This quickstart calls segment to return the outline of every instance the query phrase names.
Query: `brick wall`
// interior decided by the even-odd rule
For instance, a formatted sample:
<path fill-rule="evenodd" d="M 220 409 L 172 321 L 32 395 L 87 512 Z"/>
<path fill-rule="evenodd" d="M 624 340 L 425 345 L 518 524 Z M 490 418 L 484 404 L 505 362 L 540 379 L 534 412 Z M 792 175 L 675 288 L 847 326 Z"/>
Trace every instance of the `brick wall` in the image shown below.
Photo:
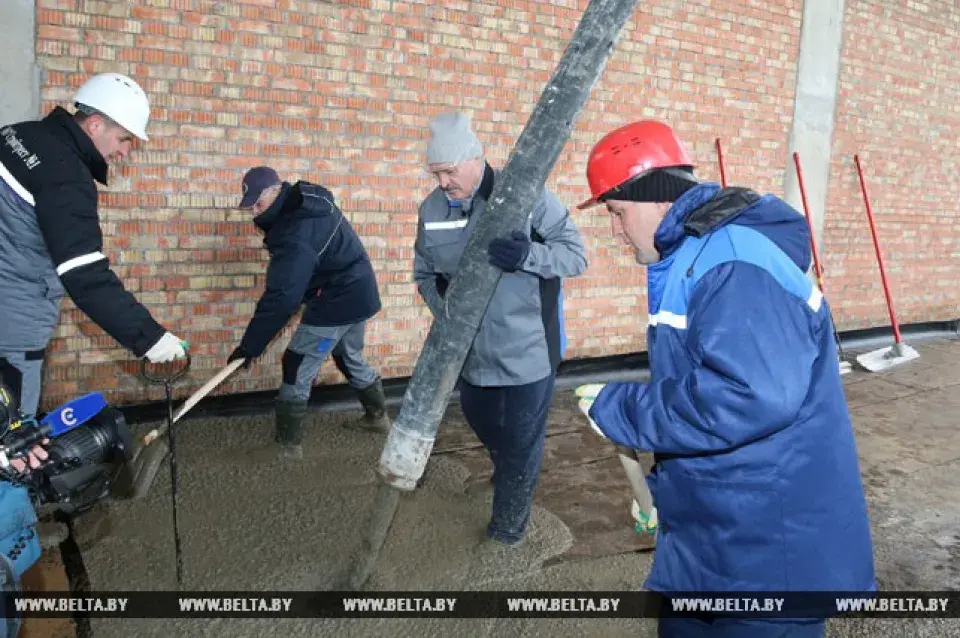
<path fill-rule="evenodd" d="M 960 189 L 956 178 L 960 167 L 957 138 L 960 127 L 960 36 L 960 5 L 954 0 L 928 0 L 924 2 L 892 3 L 879 0 L 847 0 L 843 59 L 826 224 L 824 283 L 841 329 L 890 324 L 854 158 L 859 153 L 897 316 L 903 323 L 960 317 L 960 286 L 956 283 L 960 265 Z"/>
<path fill-rule="evenodd" d="M 111 70 L 134 75 L 153 98 L 152 141 L 114 173 L 100 200 L 106 247 L 117 273 L 161 321 L 192 342 L 193 374 L 176 391 L 184 397 L 218 369 L 240 337 L 261 290 L 266 255 L 247 216 L 232 210 L 244 169 L 268 161 L 292 180 L 303 177 L 329 186 L 364 239 L 377 270 L 385 307 L 368 329 L 369 355 L 386 376 L 409 375 L 429 326 L 429 316 L 411 280 L 417 202 L 434 186 L 422 166 L 427 121 L 441 110 L 457 108 L 471 112 L 492 164 L 502 166 L 588 3 L 584 0 L 487 0 L 455 3 L 360 0 L 345 2 L 158 0 L 118 3 L 101 0 L 38 0 L 38 63 L 45 69 L 44 108 L 67 101 L 88 73 Z M 570 206 L 585 197 L 584 162 L 592 144 L 607 130 L 638 117 L 668 117 L 687 138 L 706 178 L 717 179 L 714 139 L 723 138 L 730 181 L 780 193 L 786 167 L 802 0 L 662 0 L 640 3 L 548 182 Z M 931 41 L 949 1 L 910 18 L 909 28 L 865 2 L 849 0 L 852 25 L 844 71 L 838 149 L 847 152 L 859 141 L 876 177 L 874 191 L 887 229 L 894 213 L 904 222 L 914 198 L 909 180 L 951 174 L 947 165 L 918 155 L 921 145 L 899 143 L 910 177 L 895 174 L 896 158 L 880 150 L 912 135 L 886 115 L 905 100 L 917 110 L 909 126 L 934 123 L 944 128 L 940 147 L 949 153 L 949 108 L 947 51 L 937 54 Z M 588 243 L 590 271 L 566 285 L 570 358 L 643 350 L 646 313 L 643 272 L 609 234 L 609 222 L 600 210 L 575 217 Z M 44 402 L 48 407 L 85 391 L 103 390 L 118 404 L 161 398 L 162 389 L 143 386 L 134 360 L 66 301 L 59 331 L 48 356 Z M 827 245 L 829 286 L 837 289 L 844 323 L 881 323 L 883 306 L 850 300 L 853 293 L 876 297 L 848 160 L 834 167 Z M 945 285 L 930 293 L 937 302 L 930 306 L 902 273 L 909 266 L 922 266 L 918 281 L 929 281 L 957 245 L 943 243 L 956 202 L 947 185 L 927 190 L 930 230 L 922 254 L 889 244 L 905 321 L 956 315 L 957 293 Z M 921 50 L 938 57 L 937 95 L 915 97 L 919 76 L 903 64 L 880 66 L 880 52 L 901 55 L 870 16 L 878 14 L 883 26 L 926 35 L 904 45 L 903 56 L 917 60 Z M 257 364 L 221 387 L 223 393 L 273 389 L 279 383 L 279 360 L 293 321 Z M 899 73 L 914 83 L 895 89 L 882 74 Z M 319 384 L 341 382 L 332 364 L 324 368 Z M 866 107 L 876 125 L 856 120 Z"/>

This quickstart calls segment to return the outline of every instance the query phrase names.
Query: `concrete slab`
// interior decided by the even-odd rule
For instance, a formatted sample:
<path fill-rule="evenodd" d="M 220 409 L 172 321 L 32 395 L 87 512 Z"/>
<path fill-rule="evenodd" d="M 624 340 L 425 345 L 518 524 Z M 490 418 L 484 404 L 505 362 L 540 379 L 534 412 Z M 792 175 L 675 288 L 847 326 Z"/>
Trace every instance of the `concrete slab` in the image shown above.
<path fill-rule="evenodd" d="M 921 393 L 922 389 L 896 382 L 881 375 L 872 376 L 867 373 L 863 373 L 858 376 L 849 375 L 850 379 L 844 385 L 848 406 L 852 410 L 865 406 L 871 406 L 896 400 Z"/>
<path fill-rule="evenodd" d="M 960 391 L 948 388 L 941 390 L 930 390 L 901 398 L 883 400 L 878 397 L 876 401 L 853 409 L 852 413 L 856 424 L 863 464 L 867 470 L 902 472 L 910 473 L 960 458 L 960 438 L 957 434 L 958 415 L 960 415 Z"/>
<path fill-rule="evenodd" d="M 650 565 L 651 553 L 634 551 L 629 511 L 629 488 L 612 450 L 588 433 L 569 390 L 560 392 L 551 411 L 548 445 L 529 539 L 520 549 L 493 551 L 478 542 L 489 515 L 489 494 L 480 487 L 489 475 L 489 461 L 453 405 L 448 412 L 422 488 L 404 497 L 369 587 L 373 589 L 548 589 L 639 590 Z M 369 514 L 382 436 L 345 431 L 339 424 L 354 415 L 319 413 L 312 417 L 306 440 L 306 458 L 302 464 L 256 463 L 246 460 L 243 453 L 270 438 L 269 416 L 188 421 L 178 428 L 182 536 L 187 587 L 213 589 L 332 588 L 348 568 Z M 871 512 L 878 573 L 883 587 L 946 589 L 960 587 L 960 501 L 960 438 L 955 431 L 960 415 L 960 374 L 951 362 L 960 356 L 960 342 L 918 344 L 921 360 L 878 376 L 859 371 L 845 377 Z M 580 636 L 585 634 L 655 636 L 655 623 L 649 621 L 547 620 L 415 620 L 267 621 L 213 620 L 116 621 L 93 619 L 95 636 L 259 636 L 279 630 L 309 636 L 460 635 Z M 83 553 L 94 588 L 166 589 L 175 584 L 168 473 L 165 465 L 151 494 L 143 501 L 105 504 L 113 527 L 106 539 L 89 538 Z M 853 620 L 831 622 L 827 636 L 960 636 L 960 621 Z M 80 536 L 95 522 L 91 519 L 78 524 Z"/>

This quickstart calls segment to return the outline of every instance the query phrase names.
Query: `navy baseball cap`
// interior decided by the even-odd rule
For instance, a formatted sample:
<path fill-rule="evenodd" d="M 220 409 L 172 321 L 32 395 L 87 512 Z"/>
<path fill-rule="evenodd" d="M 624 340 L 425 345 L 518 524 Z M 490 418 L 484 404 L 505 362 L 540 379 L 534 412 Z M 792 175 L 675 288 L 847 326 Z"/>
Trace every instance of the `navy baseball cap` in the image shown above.
<path fill-rule="evenodd" d="M 237 208 L 249 208 L 259 199 L 264 190 L 274 185 L 281 183 L 279 176 L 275 170 L 266 166 L 260 166 L 249 170 L 243 177 L 242 186 L 242 198 Z"/>

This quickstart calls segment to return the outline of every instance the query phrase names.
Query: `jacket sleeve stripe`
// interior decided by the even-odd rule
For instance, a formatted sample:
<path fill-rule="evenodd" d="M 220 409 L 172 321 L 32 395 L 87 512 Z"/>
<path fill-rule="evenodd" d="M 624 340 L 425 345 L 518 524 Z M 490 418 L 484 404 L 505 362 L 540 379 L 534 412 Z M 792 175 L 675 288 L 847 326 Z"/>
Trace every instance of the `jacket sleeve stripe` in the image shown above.
<path fill-rule="evenodd" d="M 59 265 L 56 271 L 58 276 L 62 276 L 66 273 L 76 268 L 106 259 L 106 256 L 100 252 L 94 252 L 70 259 Z"/>
<path fill-rule="evenodd" d="M 661 311 L 648 317 L 648 322 L 650 326 L 666 325 L 678 330 L 686 330 L 687 326 L 687 317 L 684 315 L 679 315 L 662 309 Z M 818 312 L 821 306 L 823 298 L 822 294 L 817 288 L 813 288 L 811 293 L 806 301 L 807 305 L 815 312 Z"/>
<path fill-rule="evenodd" d="M 445 221 L 424 222 L 424 230 L 446 230 L 462 228 L 466 227 L 469 221 L 466 217 L 462 219 Z"/>
<path fill-rule="evenodd" d="M 819 312 L 822 302 L 823 296 L 820 290 L 813 286 L 812 292 L 807 300 L 807 303 L 814 312 Z"/>
<path fill-rule="evenodd" d="M 0 178 L 15 192 L 24 200 L 32 206 L 36 204 L 33 196 L 7 169 L 1 162 L 0 164 Z"/>
<path fill-rule="evenodd" d="M 680 315 L 662 309 L 661 311 L 648 317 L 648 322 L 650 326 L 665 325 L 680 330 L 687 330 L 687 319 L 686 315 Z"/>

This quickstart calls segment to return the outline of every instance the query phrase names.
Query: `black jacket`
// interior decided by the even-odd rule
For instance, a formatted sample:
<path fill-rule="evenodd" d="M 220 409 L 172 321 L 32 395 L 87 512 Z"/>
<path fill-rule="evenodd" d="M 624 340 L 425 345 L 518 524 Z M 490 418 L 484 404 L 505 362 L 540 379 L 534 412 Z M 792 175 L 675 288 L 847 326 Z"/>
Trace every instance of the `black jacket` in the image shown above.
<path fill-rule="evenodd" d="M 0 128 L 0 172 L 5 190 L 0 213 L 6 215 L 3 250 L 17 251 L 0 256 L 10 272 L 3 272 L 4 284 L 19 302 L 30 305 L 19 312 L 8 303 L 0 307 L 3 329 L 23 332 L 17 340 L 44 348 L 57 320 L 61 293 L 65 289 L 77 307 L 119 343 L 140 358 L 166 331 L 123 285 L 112 270 L 103 250 L 103 238 L 98 215 L 98 191 L 94 180 L 106 185 L 108 168 L 104 159 L 88 137 L 65 109 L 57 107 L 41 121 L 25 121 Z M 37 259 L 25 259 L 27 250 L 37 252 Z"/>
<path fill-rule="evenodd" d="M 306 306 L 301 323 L 318 326 L 334 326 L 356 323 L 370 318 L 381 310 L 381 301 L 373 268 L 364 246 L 350 223 L 335 204 L 333 194 L 323 187 L 302 181 L 292 184 L 284 182 L 279 196 L 272 206 L 254 219 L 254 223 L 266 233 L 264 243 L 270 254 L 266 278 L 266 287 L 240 344 L 240 349 L 247 357 L 258 357 L 302 304 Z"/>

